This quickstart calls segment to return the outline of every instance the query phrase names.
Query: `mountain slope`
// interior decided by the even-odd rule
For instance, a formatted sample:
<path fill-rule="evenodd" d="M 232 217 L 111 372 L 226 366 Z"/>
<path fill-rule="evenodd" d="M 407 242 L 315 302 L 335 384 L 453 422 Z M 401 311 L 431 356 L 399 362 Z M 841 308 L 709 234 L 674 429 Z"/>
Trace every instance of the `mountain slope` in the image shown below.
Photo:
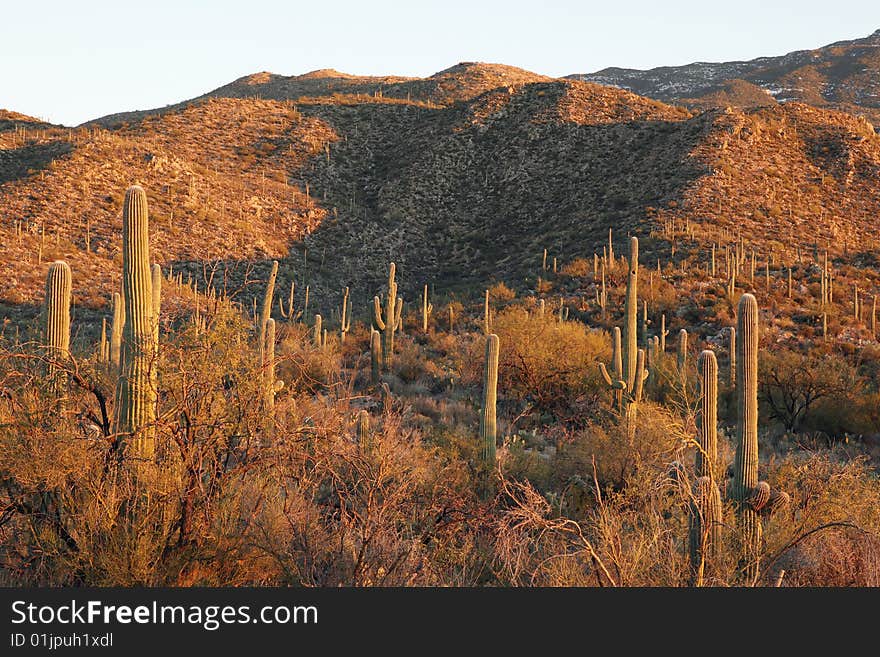
<path fill-rule="evenodd" d="M 704 262 L 711 242 L 727 242 L 738 232 L 760 253 L 789 261 L 795 249 L 827 248 L 834 256 L 855 261 L 876 242 L 880 209 L 880 139 L 864 119 L 791 101 L 759 109 L 694 112 L 610 87 L 570 80 L 529 80 L 476 92 L 503 77 L 484 65 L 465 65 L 438 74 L 417 99 L 411 86 L 408 98 L 350 93 L 273 99 L 210 96 L 159 112 L 145 113 L 113 129 L 91 126 L 71 130 L 37 124 L 0 132 L 0 245 L 0 305 L 33 308 L 40 300 L 47 261 L 63 257 L 73 266 L 76 307 L 102 313 L 119 282 L 120 212 L 124 188 L 137 181 L 146 188 L 151 206 L 153 260 L 204 283 L 215 264 L 227 289 L 243 289 L 240 298 L 248 307 L 272 258 L 281 261 L 279 287 L 311 285 L 312 309 L 335 309 L 344 286 L 349 286 L 359 313 L 382 287 L 389 260 L 397 263 L 401 293 L 411 301 L 427 282 L 439 293 L 475 293 L 496 279 L 520 290 L 535 290 L 544 247 L 564 265 L 601 251 L 611 227 L 620 253 L 628 232 L 642 238 L 643 263 L 679 261 L 688 254 Z M 673 253 L 663 228 L 672 220 L 699 229 Z"/>
<path fill-rule="evenodd" d="M 727 105 L 746 107 L 766 104 L 763 97 L 753 93 L 741 94 L 725 92 L 726 87 L 739 81 L 758 87 L 779 102 L 796 101 L 865 115 L 874 125 L 880 125 L 880 29 L 865 38 L 837 42 L 814 50 L 803 50 L 776 57 L 763 57 L 743 62 L 707 63 L 701 62 L 675 67 L 660 67 L 648 70 L 609 68 L 587 74 L 576 74 L 566 77 L 620 87 L 666 102 L 681 102 L 692 107 L 722 106 Z"/>

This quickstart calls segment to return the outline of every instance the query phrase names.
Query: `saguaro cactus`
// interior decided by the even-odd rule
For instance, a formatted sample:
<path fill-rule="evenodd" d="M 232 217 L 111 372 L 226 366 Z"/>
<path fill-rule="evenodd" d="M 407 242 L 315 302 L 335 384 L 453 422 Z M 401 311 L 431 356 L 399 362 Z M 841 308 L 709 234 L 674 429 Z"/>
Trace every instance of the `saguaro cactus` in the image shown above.
<path fill-rule="evenodd" d="M 345 287 L 344 292 L 341 316 L 340 325 L 340 341 L 345 342 L 346 334 L 350 331 L 351 323 L 351 308 L 348 303 L 349 295 L 349 287 Z"/>
<path fill-rule="evenodd" d="M 659 334 L 660 342 L 660 353 L 663 354 L 666 352 L 666 339 L 670 333 L 666 328 L 666 323 L 665 312 L 661 316 L 661 325 Z"/>
<path fill-rule="evenodd" d="M 689 549 L 691 580 L 691 586 L 702 586 L 707 572 L 711 573 L 720 551 L 722 522 L 722 508 L 719 488 L 710 476 L 701 476 L 694 481 L 689 517 Z"/>
<path fill-rule="evenodd" d="M 482 461 L 490 467 L 494 467 L 496 454 L 496 412 L 499 348 L 499 337 L 494 334 L 488 334 L 486 342 L 485 361 L 483 385 L 483 396 L 481 410 L 480 433 L 480 453 Z"/>
<path fill-rule="evenodd" d="M 760 517 L 750 501 L 758 481 L 758 305 L 754 296 L 748 293 L 743 295 L 739 303 L 737 332 L 739 336 L 737 347 L 738 368 L 736 375 L 737 418 L 736 443 L 733 477 L 731 484 L 731 497 L 737 504 L 738 527 L 742 547 L 740 565 L 745 583 L 753 583 L 758 577 L 759 561 L 762 532 Z"/>
<path fill-rule="evenodd" d="M 698 477 L 706 476 L 714 479 L 714 466 L 717 456 L 717 376 L 718 370 L 716 356 L 712 350 L 704 350 L 700 355 L 698 362 L 700 381 L 701 400 L 698 419 L 698 443 L 699 447 L 696 452 L 695 465 L 695 470 Z"/>
<path fill-rule="evenodd" d="M 680 376 L 684 376 L 686 371 L 688 346 L 688 334 L 686 329 L 682 328 L 679 332 L 677 355 L 677 365 Z"/>
<path fill-rule="evenodd" d="M 371 447 L 371 441 L 370 418 L 368 411 L 364 409 L 359 411 L 357 418 L 357 440 L 361 451 L 368 451 Z"/>
<path fill-rule="evenodd" d="M 125 319 L 122 331 L 121 360 L 121 371 L 116 390 L 117 428 L 127 456 L 139 460 L 151 460 L 155 452 L 155 423 L 157 401 L 154 334 L 152 279 L 149 254 L 149 220 L 146 194 L 139 185 L 127 188 L 123 208 L 122 254 L 123 258 L 123 297 L 125 305 Z"/>
<path fill-rule="evenodd" d="M 402 300 L 397 297 L 397 285 L 395 281 L 396 264 L 391 262 L 389 268 L 388 286 L 385 306 L 384 317 L 379 296 L 374 296 L 374 323 L 382 335 L 382 369 L 387 372 L 390 368 L 393 354 L 394 334 L 401 324 Z"/>
<path fill-rule="evenodd" d="M 379 332 L 374 329 L 371 329 L 370 347 L 371 363 L 371 382 L 373 386 L 378 385 L 381 371 L 381 336 Z"/>
<path fill-rule="evenodd" d="M 614 379 L 610 376 L 604 363 L 599 363 L 600 371 L 605 381 L 615 392 L 615 400 L 618 410 L 622 409 L 627 413 L 628 422 L 632 420 L 628 406 L 640 402 L 644 381 L 647 375 L 644 365 L 644 350 L 637 348 L 637 324 L 638 302 L 637 290 L 638 276 L 638 238 L 632 237 L 630 241 L 629 268 L 624 310 L 624 325 L 622 346 L 617 353 L 621 353 L 621 367 L 617 369 L 616 353 L 614 357 Z M 615 332 L 615 341 L 620 333 Z"/>
<path fill-rule="evenodd" d="M 323 346 L 322 316 L 319 314 L 315 314 L 314 318 L 313 339 L 315 346 L 319 347 L 319 348 Z"/>
<path fill-rule="evenodd" d="M 109 361 L 109 343 L 107 339 L 107 321 L 105 316 L 102 320 L 102 326 L 98 357 L 99 362 L 106 365 Z"/>
<path fill-rule="evenodd" d="M 263 351 L 264 355 L 263 389 L 264 403 L 264 407 L 269 414 L 274 413 L 275 395 L 280 383 L 276 378 L 275 359 L 275 348 L 276 332 L 275 319 L 269 318 L 266 325 L 266 340 Z"/>
<path fill-rule="evenodd" d="M 428 285 L 425 283 L 423 292 L 422 309 L 422 320 L 423 332 L 427 334 L 428 332 L 428 321 L 433 309 L 433 305 L 428 300 Z"/>
<path fill-rule="evenodd" d="M 51 383 L 57 389 L 63 385 L 63 376 L 56 363 L 65 359 L 69 353 L 70 333 L 70 306 L 72 282 L 72 277 L 70 268 L 66 261 L 58 260 L 50 264 L 46 281 L 44 307 L 45 331 L 44 343 L 47 349 L 47 356 L 50 361 L 47 368 L 47 373 Z"/>
<path fill-rule="evenodd" d="M 110 362 L 114 372 L 118 374 L 121 363 L 121 349 L 122 331 L 124 323 L 124 305 L 121 293 L 117 292 L 113 294 L 113 313 L 111 326 L 110 347 Z"/>
<path fill-rule="evenodd" d="M 158 264 L 153 264 L 151 268 L 151 280 L 153 323 L 153 337 L 154 357 L 158 357 L 161 304 L 161 291 L 162 279 L 161 266 Z"/>
<path fill-rule="evenodd" d="M 489 291 L 488 289 L 485 290 L 484 309 L 484 325 L 483 323 L 484 334 L 489 335 L 491 330 L 490 321 L 490 310 Z"/>
<path fill-rule="evenodd" d="M 733 389 L 736 384 L 736 331 L 735 327 L 729 327 L 729 384 Z"/>

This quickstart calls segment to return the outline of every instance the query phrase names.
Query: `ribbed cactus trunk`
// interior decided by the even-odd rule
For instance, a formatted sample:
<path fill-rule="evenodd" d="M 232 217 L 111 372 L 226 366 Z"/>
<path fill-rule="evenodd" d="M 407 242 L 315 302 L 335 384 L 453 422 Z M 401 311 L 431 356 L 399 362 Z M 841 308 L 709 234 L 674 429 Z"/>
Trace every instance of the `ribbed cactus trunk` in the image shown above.
<path fill-rule="evenodd" d="M 717 457 L 717 383 L 718 373 L 717 360 L 713 351 L 704 349 L 699 358 L 698 363 L 701 398 L 698 419 L 698 443 L 699 447 L 696 452 L 695 465 L 695 470 L 698 477 L 709 477 L 714 479 L 714 467 Z"/>
<path fill-rule="evenodd" d="M 383 314 L 380 300 L 378 296 L 374 297 L 374 322 L 382 335 L 382 371 L 390 371 L 394 344 L 394 333 L 400 327 L 402 307 L 402 300 L 397 297 L 397 285 L 395 281 L 396 264 L 391 262 L 389 268 L 388 287 L 384 315 Z"/>
<path fill-rule="evenodd" d="M 63 368 L 58 365 L 69 356 L 70 334 L 70 310 L 72 279 L 70 267 L 65 261 L 58 260 L 49 265 L 46 282 L 44 306 L 45 331 L 44 340 L 48 360 L 47 373 L 50 385 L 57 393 L 63 387 L 66 379 Z"/>
<path fill-rule="evenodd" d="M 696 479 L 693 486 L 689 517 L 689 549 L 691 585 L 697 587 L 703 586 L 707 575 L 712 575 L 720 553 L 722 521 L 722 508 L 719 488 L 710 476 L 701 476 Z"/>
<path fill-rule="evenodd" d="M 124 325 L 122 330 L 120 374 L 116 389 L 117 427 L 126 457 L 138 460 L 151 460 L 155 454 L 155 423 L 157 398 L 154 335 L 152 280 L 149 253 L 149 220 L 146 194 L 139 185 L 127 188 L 123 209 L 123 229 L 122 234 Z"/>
<path fill-rule="evenodd" d="M 368 411 L 364 409 L 359 411 L 357 419 L 357 435 L 358 445 L 361 451 L 365 452 L 370 450 L 372 446 L 372 441 L 370 425 L 370 417 Z"/>
<path fill-rule="evenodd" d="M 484 309 L 484 316 L 483 329 L 485 335 L 489 335 L 491 331 L 490 320 L 490 310 L 489 289 L 485 290 Z"/>
<path fill-rule="evenodd" d="M 647 301 L 643 301 L 642 306 L 642 311 L 640 319 L 639 334 L 639 342 L 645 350 L 648 348 L 648 316 Z"/>
<path fill-rule="evenodd" d="M 680 329 L 678 341 L 677 360 L 677 365 L 680 377 L 684 377 L 686 373 L 688 346 L 688 334 L 686 329 Z"/>
<path fill-rule="evenodd" d="M 265 333 L 268 320 L 271 316 L 272 305 L 273 303 L 274 290 L 277 278 L 279 263 L 273 260 L 271 269 L 264 295 L 261 310 L 259 323 L 260 339 L 262 343 L 265 343 Z"/>
<path fill-rule="evenodd" d="M 125 308 L 121 293 L 117 292 L 113 296 L 113 314 L 111 327 L 110 346 L 110 361 L 113 373 L 118 375 L 121 364 L 121 353 L 122 331 L 125 321 Z"/>
<path fill-rule="evenodd" d="M 276 384 L 275 357 L 276 326 L 274 319 L 268 318 L 266 325 L 266 333 L 264 349 L 264 369 L 262 376 L 264 407 L 266 411 L 270 415 L 274 413 Z"/>
<path fill-rule="evenodd" d="M 428 324 L 429 316 L 434 307 L 428 302 L 428 285 L 425 283 L 423 292 L 422 309 L 422 323 L 423 333 L 428 334 Z"/>
<path fill-rule="evenodd" d="M 490 467 L 494 467 L 496 455 L 496 412 L 499 350 L 499 337 L 494 334 L 489 334 L 486 339 L 485 362 L 483 384 L 483 394 L 481 410 L 480 433 L 480 455 L 483 463 Z"/>
<path fill-rule="evenodd" d="M 620 328 L 615 326 L 612 330 L 612 367 L 613 381 L 623 381 L 623 376 L 622 344 Z M 623 390 L 622 386 L 613 386 L 613 405 L 615 410 L 619 412 L 623 410 Z"/>
<path fill-rule="evenodd" d="M 755 296 L 745 293 L 739 302 L 738 315 L 737 371 L 736 390 L 738 416 L 733 478 L 731 484 L 731 496 L 737 505 L 738 528 L 741 542 L 740 568 L 742 573 L 742 582 L 751 585 L 758 578 L 762 528 L 759 515 L 749 501 L 758 483 L 758 332 L 758 308 Z"/>
<path fill-rule="evenodd" d="M 661 316 L 661 325 L 659 334 L 660 344 L 660 354 L 664 354 L 666 351 L 666 338 L 670 332 L 666 328 L 666 323 L 665 312 Z"/>
<path fill-rule="evenodd" d="M 736 331 L 735 327 L 729 327 L 729 384 L 731 388 L 735 388 L 736 384 L 736 371 L 737 367 L 736 350 Z"/>
<path fill-rule="evenodd" d="M 161 308 L 161 291 L 162 279 L 161 266 L 158 264 L 153 264 L 151 268 L 151 277 L 152 309 L 153 315 L 152 319 L 154 358 L 158 358 Z"/>
<path fill-rule="evenodd" d="M 637 293 L 638 277 L 638 240 L 635 236 L 630 238 L 629 268 L 624 310 L 625 318 L 623 337 L 623 379 L 627 385 L 626 391 L 632 391 L 635 385 L 638 348 L 637 347 L 637 331 L 638 297 Z"/>
<path fill-rule="evenodd" d="M 107 321 L 105 316 L 102 320 L 102 326 L 98 357 L 99 362 L 105 365 L 109 362 L 109 343 L 107 337 Z"/>
<path fill-rule="evenodd" d="M 371 367 L 371 384 L 375 386 L 379 384 L 381 369 L 381 336 L 379 332 L 374 329 L 371 330 L 370 345 Z"/>
<path fill-rule="evenodd" d="M 323 335 L 322 316 L 319 314 L 315 314 L 314 318 L 313 339 L 314 344 L 319 348 L 323 346 Z"/>
<path fill-rule="evenodd" d="M 349 293 L 350 295 L 349 287 L 345 287 L 344 291 L 341 316 L 340 325 L 340 341 L 341 343 L 345 342 L 346 336 L 351 327 L 351 307 L 349 303 Z"/>

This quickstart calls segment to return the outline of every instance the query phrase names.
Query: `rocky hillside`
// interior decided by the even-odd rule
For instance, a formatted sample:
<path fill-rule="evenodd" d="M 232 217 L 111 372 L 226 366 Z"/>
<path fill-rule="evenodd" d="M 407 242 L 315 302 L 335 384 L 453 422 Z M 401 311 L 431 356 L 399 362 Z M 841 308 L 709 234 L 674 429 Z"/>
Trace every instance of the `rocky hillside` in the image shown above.
<path fill-rule="evenodd" d="M 645 70 L 610 68 L 587 74 L 573 74 L 570 78 L 615 86 L 667 102 L 678 102 L 697 108 L 732 106 L 747 107 L 764 105 L 774 102 L 798 101 L 816 106 L 837 109 L 864 116 L 876 125 L 880 125 L 880 29 L 865 38 L 838 42 L 812 50 L 803 50 L 776 57 L 764 57 L 742 62 L 707 63 L 701 62 L 675 67 L 661 67 Z"/>
<path fill-rule="evenodd" d="M 495 280 L 519 290 L 535 290 L 544 247 L 564 266 L 601 251 L 611 227 L 620 253 L 628 231 L 642 237 L 643 263 L 705 261 L 710 245 L 739 233 L 762 254 L 790 258 L 795 249 L 826 248 L 834 255 L 868 267 L 865 255 L 877 239 L 875 218 L 880 210 L 880 139 L 865 119 L 792 101 L 763 108 L 693 111 L 599 84 L 547 78 L 495 65 L 462 64 L 423 80 L 381 78 L 382 89 L 371 89 L 362 79 L 326 71 L 292 79 L 266 75 L 248 78 L 259 93 L 245 94 L 242 81 L 177 107 L 70 129 L 46 125 L 15 115 L 0 116 L 0 309 L 33 309 L 40 298 L 47 261 L 61 257 L 71 262 L 78 312 L 103 312 L 120 279 L 120 206 L 125 188 L 136 181 L 147 189 L 151 206 L 153 260 L 203 282 L 216 269 L 213 284 L 240 291 L 245 304 L 273 258 L 281 261 L 280 286 L 310 284 L 313 308 L 334 308 L 347 285 L 359 310 L 380 289 L 389 260 L 396 260 L 401 292 L 411 300 L 426 282 L 438 293 L 476 293 Z M 673 250 L 663 231 L 671 220 L 694 227 L 692 239 Z"/>

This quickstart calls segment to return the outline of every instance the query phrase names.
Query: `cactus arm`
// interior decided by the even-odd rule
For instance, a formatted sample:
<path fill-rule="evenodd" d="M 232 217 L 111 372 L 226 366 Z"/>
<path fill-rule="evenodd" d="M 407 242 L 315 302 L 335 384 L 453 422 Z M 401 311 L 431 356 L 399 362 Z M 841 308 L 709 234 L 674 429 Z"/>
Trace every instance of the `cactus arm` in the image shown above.
<path fill-rule="evenodd" d="M 373 303 L 374 315 L 373 319 L 375 324 L 379 331 L 383 331 L 386 329 L 386 325 L 382 318 L 381 302 L 378 296 L 374 296 Z"/>

